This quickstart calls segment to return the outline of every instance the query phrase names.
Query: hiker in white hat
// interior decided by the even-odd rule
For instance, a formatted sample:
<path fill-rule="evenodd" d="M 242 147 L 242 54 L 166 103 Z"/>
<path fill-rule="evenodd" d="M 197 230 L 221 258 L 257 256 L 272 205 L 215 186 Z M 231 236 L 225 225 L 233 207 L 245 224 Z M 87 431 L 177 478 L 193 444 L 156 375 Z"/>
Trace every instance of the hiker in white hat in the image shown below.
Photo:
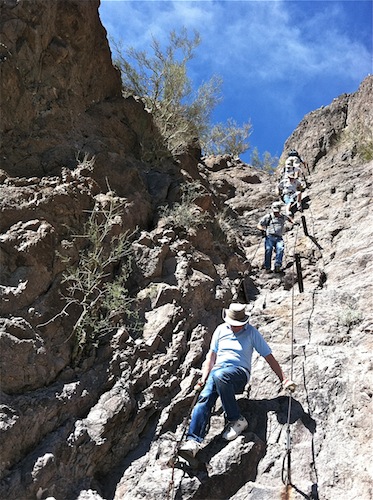
<path fill-rule="evenodd" d="M 246 312 L 244 304 L 232 303 L 228 309 L 223 309 L 223 317 L 224 323 L 220 324 L 213 333 L 210 348 L 202 367 L 202 376 L 196 387 L 201 390 L 198 400 L 193 410 L 186 440 L 179 448 L 179 455 L 195 457 L 206 434 L 212 410 L 219 396 L 228 422 L 222 438 L 229 441 L 233 440 L 243 432 L 249 425 L 246 419 L 241 413 L 235 395 L 243 392 L 250 378 L 252 354 L 254 349 L 265 358 L 271 368 L 282 383 L 284 389 L 295 390 L 295 383 L 286 378 L 279 364 L 272 354 L 271 349 L 258 330 L 249 324 L 249 316 Z"/>

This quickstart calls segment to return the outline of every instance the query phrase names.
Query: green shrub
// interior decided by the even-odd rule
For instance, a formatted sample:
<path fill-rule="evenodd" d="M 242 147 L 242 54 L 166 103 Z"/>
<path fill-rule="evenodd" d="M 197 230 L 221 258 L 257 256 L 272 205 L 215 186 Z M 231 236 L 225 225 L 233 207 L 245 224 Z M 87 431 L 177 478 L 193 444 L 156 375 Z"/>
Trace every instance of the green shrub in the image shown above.
<path fill-rule="evenodd" d="M 359 158 L 363 161 L 368 162 L 373 159 L 373 135 L 371 131 L 365 126 L 361 124 L 357 123 L 352 128 L 348 127 L 341 135 L 340 140 L 342 142 L 350 143 L 351 150 L 355 150 Z"/>
<path fill-rule="evenodd" d="M 373 139 L 368 137 L 364 137 L 358 142 L 357 147 L 357 152 L 360 158 L 364 161 L 368 162 L 372 160 L 373 160 Z"/>
<path fill-rule="evenodd" d="M 132 325 L 136 325 L 137 321 L 132 307 L 134 300 L 130 297 L 126 284 L 131 272 L 132 250 L 128 232 L 122 233 L 118 225 L 122 208 L 122 204 L 119 199 L 112 197 L 106 206 L 97 203 L 84 226 L 82 234 L 74 235 L 73 239 L 84 239 L 84 246 L 78 262 L 69 265 L 63 275 L 62 281 L 65 285 L 64 298 L 66 305 L 64 309 L 65 314 L 69 307 L 73 305 L 80 311 L 79 317 L 74 324 L 72 334 L 75 339 L 73 357 L 77 362 L 84 355 L 90 354 L 93 348 L 97 348 L 102 338 L 116 327 L 120 325 L 124 318 Z"/>
<path fill-rule="evenodd" d="M 228 119 L 226 124 L 220 123 L 217 124 L 212 127 L 205 136 L 202 136 L 201 143 L 204 154 L 208 155 L 229 154 L 233 156 L 238 156 L 248 150 L 250 146 L 247 140 L 251 133 L 251 124 L 247 123 L 240 127 L 232 118 Z"/>
<path fill-rule="evenodd" d="M 219 94 L 221 85 L 221 78 L 213 77 L 194 91 L 191 80 L 187 74 L 187 65 L 194 56 L 194 51 L 200 43 L 200 35 L 195 31 L 193 38 L 189 38 L 184 27 L 179 35 L 174 30 L 170 33 L 167 47 L 162 49 L 159 41 L 153 37 L 151 47 L 152 54 L 137 50 L 132 47 L 124 50 L 121 43 L 112 41 L 116 52 L 115 64 L 119 67 L 122 76 L 123 92 L 124 96 L 135 95 L 142 99 L 146 107 L 152 114 L 168 149 L 175 155 L 181 153 L 207 129 L 211 112 L 220 98 Z"/>
<path fill-rule="evenodd" d="M 258 170 L 263 170 L 273 175 L 278 165 L 280 159 L 276 156 L 272 156 L 269 152 L 265 151 L 261 158 L 257 148 L 255 147 L 253 150 L 251 160 L 251 165 L 255 168 L 260 169 Z"/>
<path fill-rule="evenodd" d="M 165 146 L 173 156 L 186 151 L 189 145 L 198 142 L 205 154 L 224 154 L 239 155 L 249 148 L 247 141 L 252 126 L 248 123 L 240 127 L 230 118 L 226 125 L 220 124 L 211 127 L 210 118 L 213 110 L 221 99 L 220 91 L 223 79 L 215 75 L 194 90 L 192 81 L 188 75 L 187 67 L 201 41 L 199 34 L 195 30 L 193 38 L 188 36 L 187 31 L 184 27 L 178 35 L 174 30 L 169 35 L 168 44 L 164 49 L 154 36 L 150 45 L 150 54 L 130 47 L 124 50 L 122 43 L 111 39 L 115 54 L 114 62 L 121 72 L 124 96 L 139 96 L 144 103 L 146 108 L 151 113 L 164 141 L 162 144 L 146 144 L 142 141 L 144 161 L 156 160 Z"/>
<path fill-rule="evenodd" d="M 187 229 L 187 230 L 193 227 L 203 225 L 210 217 L 204 212 L 194 203 L 196 199 L 202 195 L 204 191 L 203 186 L 197 181 L 193 181 L 181 185 L 181 201 L 172 205 L 173 207 L 161 208 L 160 215 L 171 222 L 174 226 L 178 226 Z"/>
<path fill-rule="evenodd" d="M 339 311 L 338 316 L 338 322 L 340 325 L 350 327 L 361 322 L 363 318 L 361 311 L 354 309 L 351 307 L 347 307 Z"/>
<path fill-rule="evenodd" d="M 357 304 L 358 301 L 357 298 L 350 294 L 346 293 L 341 293 L 336 296 L 336 301 L 339 307 L 338 308 L 337 318 L 340 325 L 345 326 L 349 328 L 353 325 L 357 324 L 362 321 L 363 317 L 362 312 L 358 309 Z"/>

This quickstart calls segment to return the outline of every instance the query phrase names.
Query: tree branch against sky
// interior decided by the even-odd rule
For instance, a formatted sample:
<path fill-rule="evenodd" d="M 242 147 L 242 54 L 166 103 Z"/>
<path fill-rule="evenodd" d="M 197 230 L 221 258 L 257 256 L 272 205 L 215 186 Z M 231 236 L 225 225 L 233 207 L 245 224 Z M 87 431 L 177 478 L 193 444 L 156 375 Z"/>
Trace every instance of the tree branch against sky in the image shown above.
<path fill-rule="evenodd" d="M 153 36 L 148 50 L 137 50 L 133 47 L 124 48 L 121 41 L 112 40 L 111 44 L 114 49 L 114 63 L 121 71 L 124 97 L 133 95 L 141 98 L 145 105 L 146 109 L 150 111 L 169 151 L 174 155 L 185 152 L 191 144 L 198 142 L 204 155 L 215 154 L 231 154 L 237 157 L 249 149 L 248 138 L 250 134 L 251 124 L 247 123 L 241 127 L 230 117 L 226 124 L 219 124 L 212 126 L 210 118 L 213 110 L 221 99 L 221 79 L 215 75 L 195 89 L 188 73 L 188 64 L 193 58 L 201 40 L 197 31 L 191 37 L 184 27 L 178 33 L 171 31 L 167 42 L 164 46 Z"/>

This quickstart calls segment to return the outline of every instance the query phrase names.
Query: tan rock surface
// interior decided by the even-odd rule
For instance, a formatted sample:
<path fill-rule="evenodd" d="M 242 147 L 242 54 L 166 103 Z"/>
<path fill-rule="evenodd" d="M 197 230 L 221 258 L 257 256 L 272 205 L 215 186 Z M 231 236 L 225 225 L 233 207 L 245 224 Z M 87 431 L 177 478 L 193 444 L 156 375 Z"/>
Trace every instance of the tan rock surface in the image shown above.
<path fill-rule="evenodd" d="M 362 145 L 373 144 L 366 130 L 373 127 L 371 110 L 373 77 L 366 78 L 356 93 L 336 98 L 331 105 L 308 114 L 285 143 L 283 158 L 290 148 L 297 148 L 308 164 L 304 211 L 295 215 L 297 222 L 304 215 L 308 237 L 302 224 L 286 232 L 285 274 L 279 276 L 262 274 L 263 246 L 255 226 L 275 198 L 276 178 L 229 157 L 199 158 L 197 150 L 175 161 L 166 157 L 151 162 L 144 160 L 139 137 L 158 143 L 151 118 L 136 99 L 122 100 L 117 73 L 112 66 L 105 32 L 99 22 L 96 1 L 14 2 L 7 0 L 1 4 L 9 56 L 2 69 L 2 89 L 15 89 L 11 99 L 2 91 L 6 158 L 0 178 L 1 228 L 0 241 L 2 309 L 0 323 L 1 385 L 1 497 L 9 500 L 54 498 L 83 500 L 192 499 L 271 500 L 284 497 L 289 469 L 286 454 L 287 430 L 291 436 L 291 499 L 371 499 L 372 413 L 372 162 L 365 159 Z M 214 328 L 221 320 L 221 308 L 234 299 L 247 303 L 253 324 L 261 330 L 283 367 L 299 384 L 290 404 L 262 358 L 254 359 L 250 393 L 239 398 L 242 411 L 249 421 L 248 431 L 229 445 L 219 437 L 225 423 L 220 404 L 215 409 L 208 436 L 196 470 L 174 463 L 175 450 L 193 397 L 191 390 L 196 380 Z M 77 263 L 84 250 L 84 241 L 72 235 L 81 234 L 89 212 L 95 207 L 101 209 L 115 199 L 122 202 L 121 212 L 110 221 L 113 234 L 134 231 L 131 242 L 133 261 L 127 290 L 135 302 L 141 328 L 133 331 L 120 314 L 95 348 L 77 364 L 73 359 L 74 337 L 72 330 L 81 312 L 78 305 L 64 314 L 62 274 L 68 257 Z M 179 185 L 184 180 L 201 182 L 205 190 L 190 210 L 204 223 L 183 226 L 161 216 L 158 207 L 180 202 Z M 304 291 L 300 292 L 294 265 L 294 254 L 300 254 Z M 76 161 L 76 149 L 96 156 L 96 162 L 89 165 Z"/>

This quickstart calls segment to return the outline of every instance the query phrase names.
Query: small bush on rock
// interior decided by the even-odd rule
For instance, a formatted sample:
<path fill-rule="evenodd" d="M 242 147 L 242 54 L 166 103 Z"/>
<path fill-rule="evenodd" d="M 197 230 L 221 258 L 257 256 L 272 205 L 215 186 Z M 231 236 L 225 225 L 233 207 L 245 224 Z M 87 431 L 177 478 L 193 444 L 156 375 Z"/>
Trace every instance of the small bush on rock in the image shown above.
<path fill-rule="evenodd" d="M 203 186 L 197 181 L 186 183 L 181 186 L 181 201 L 172 205 L 172 207 L 162 208 L 159 214 L 167 220 L 171 221 L 174 226 L 178 226 L 187 229 L 187 230 L 193 227 L 203 225 L 209 218 L 208 214 L 195 204 L 195 200 L 203 193 Z"/>
<path fill-rule="evenodd" d="M 337 298 L 339 304 L 338 315 L 338 323 L 343 326 L 350 328 L 352 326 L 361 322 L 363 318 L 362 312 L 358 309 L 357 304 L 357 298 L 347 293 L 342 293 Z"/>
<path fill-rule="evenodd" d="M 70 306 L 75 305 L 80 311 L 79 317 L 74 324 L 72 333 L 75 339 L 73 357 L 77 362 L 84 355 L 90 354 L 93 348 L 97 348 L 102 338 L 125 320 L 135 326 L 137 322 L 132 307 L 134 300 L 129 295 L 127 284 L 131 271 L 132 250 L 128 232 L 122 232 L 120 213 L 122 209 L 122 203 L 118 198 L 109 197 L 104 204 L 97 202 L 84 226 L 82 234 L 74 235 L 74 239 L 83 239 L 85 243 L 78 262 L 69 265 L 63 275 L 62 281 L 65 285 L 64 297 L 66 304 L 64 309 L 65 315 Z"/>

